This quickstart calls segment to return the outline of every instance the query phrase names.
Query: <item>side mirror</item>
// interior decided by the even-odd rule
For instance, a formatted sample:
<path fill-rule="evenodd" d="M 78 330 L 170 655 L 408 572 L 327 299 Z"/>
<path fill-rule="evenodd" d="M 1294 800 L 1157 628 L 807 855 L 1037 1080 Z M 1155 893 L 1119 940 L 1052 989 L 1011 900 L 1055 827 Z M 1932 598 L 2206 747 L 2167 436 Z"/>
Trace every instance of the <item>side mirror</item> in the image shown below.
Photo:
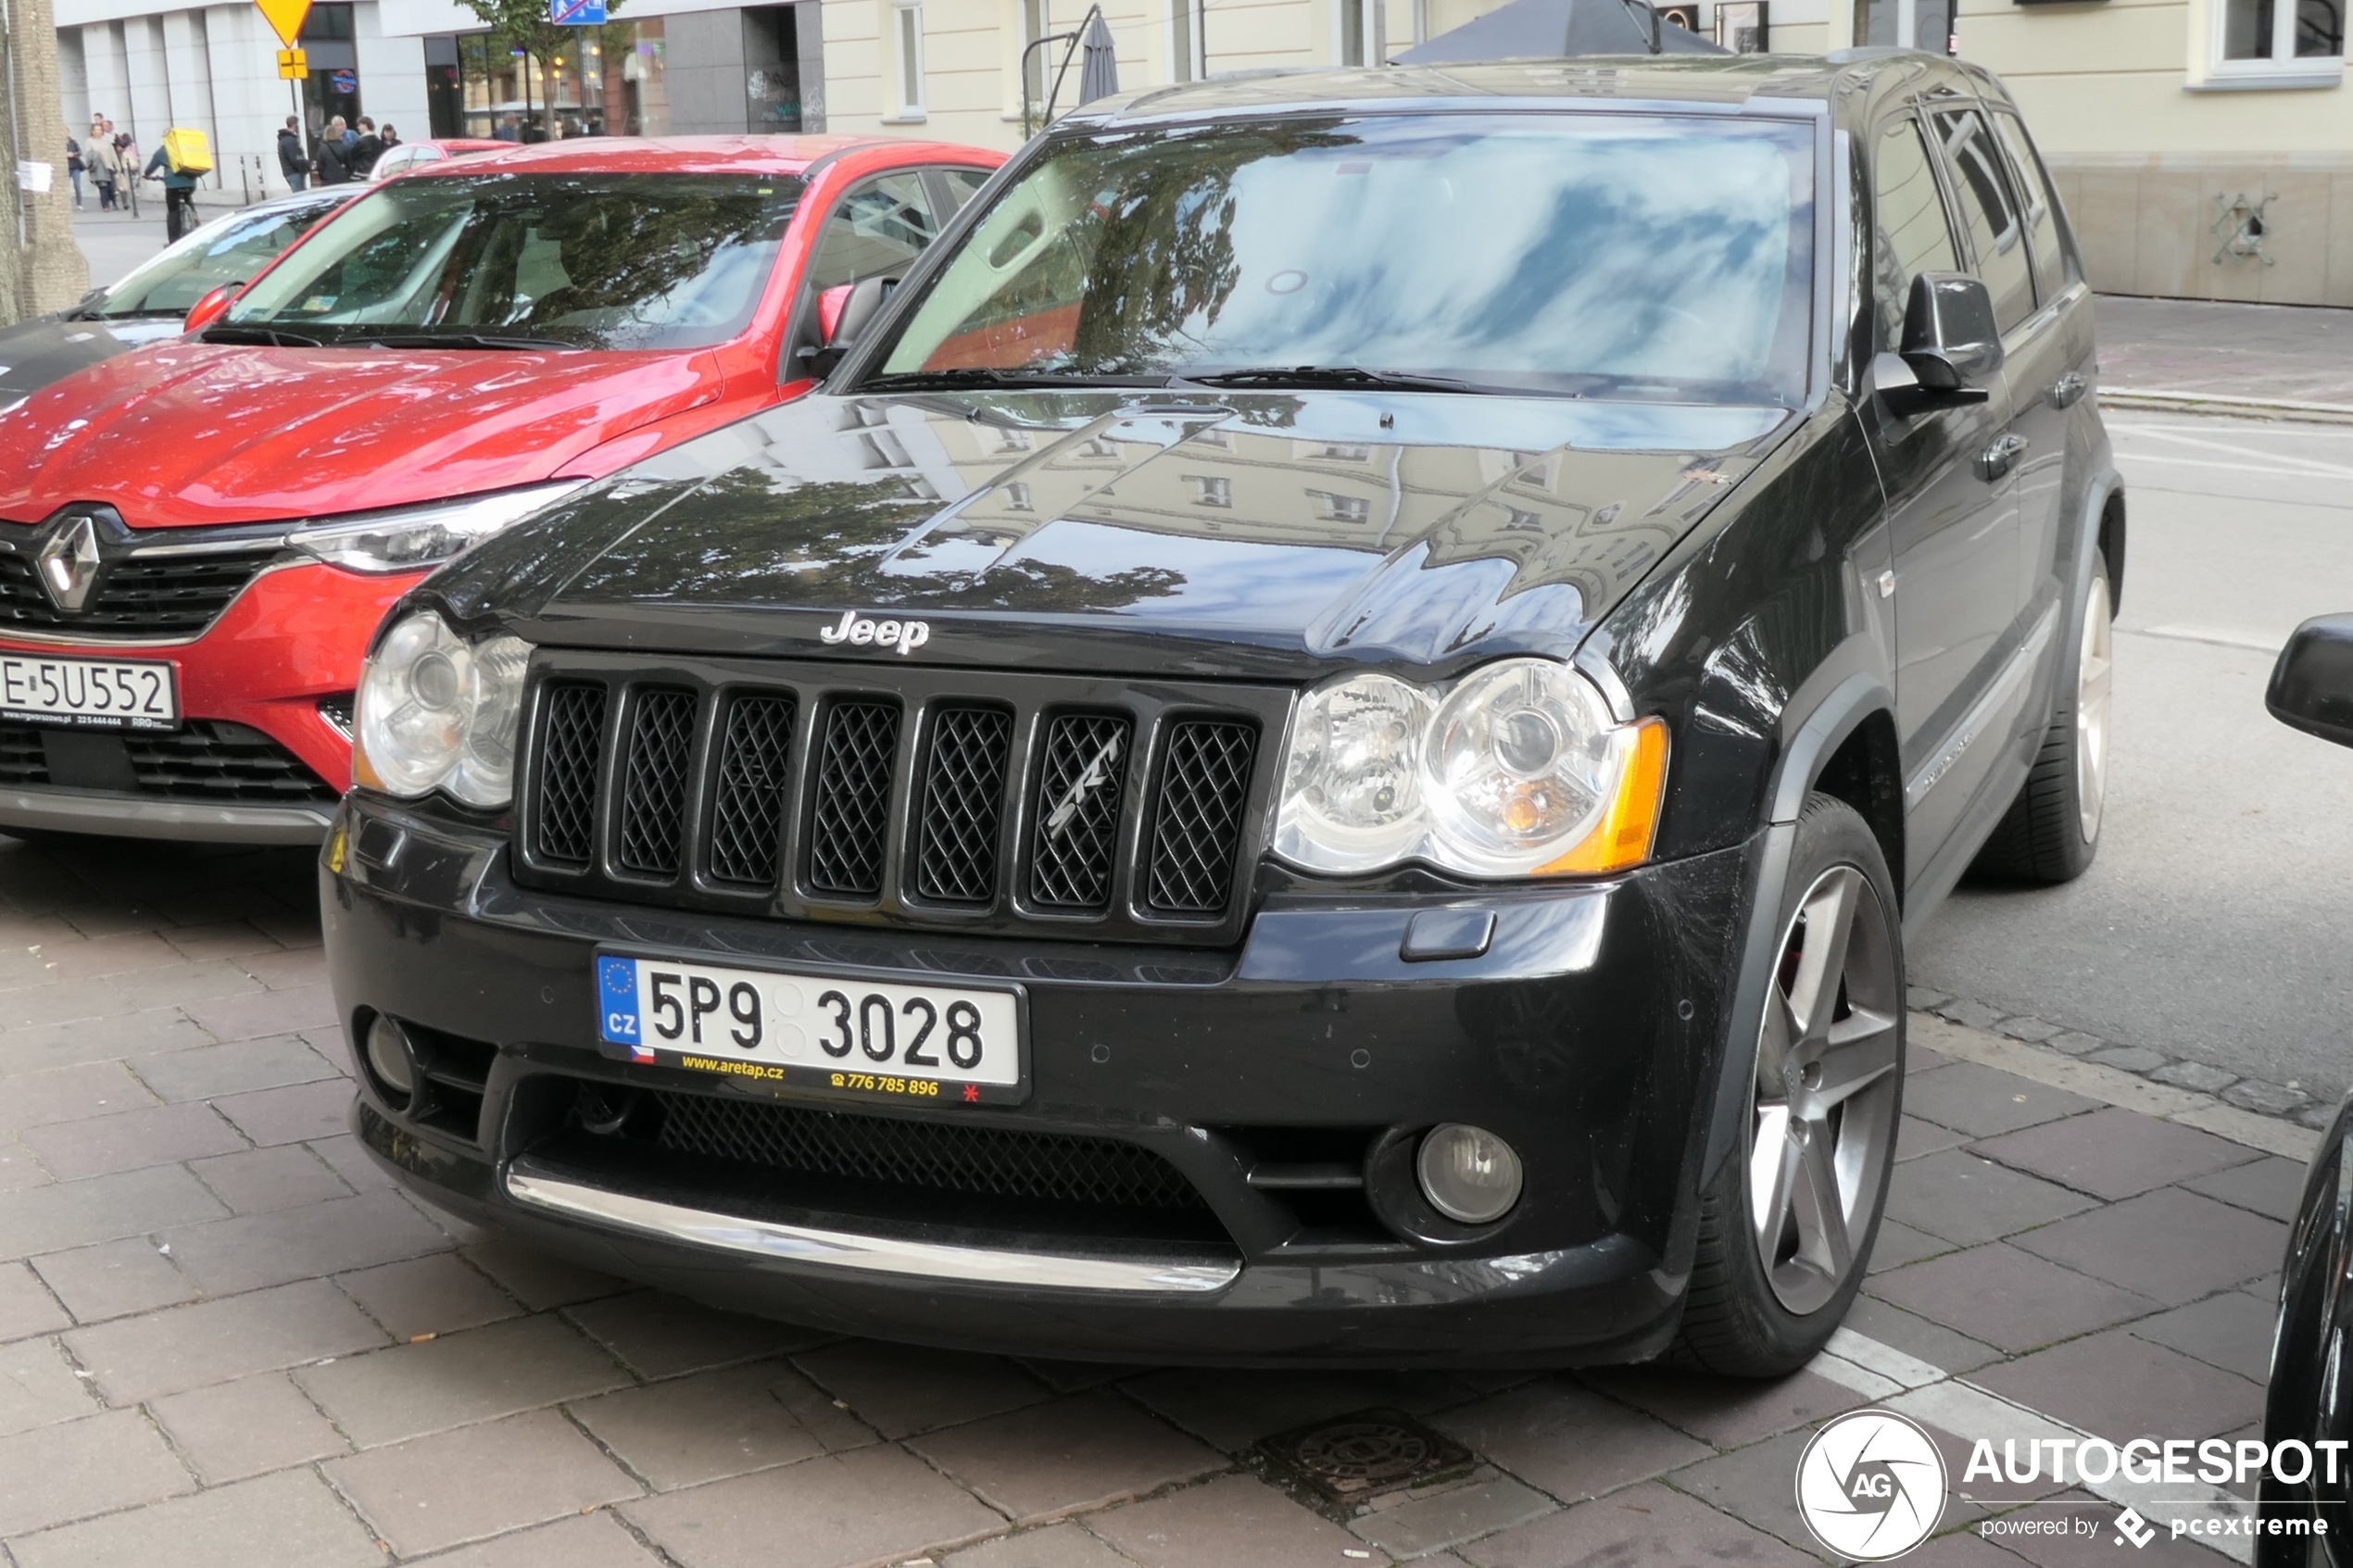
<path fill-rule="evenodd" d="M 2353 613 L 2309 619 L 2296 629 L 2276 661 L 2266 694 L 2266 706 L 2273 717 L 2293 727 L 2341 746 L 2353 746 Z"/>
<path fill-rule="evenodd" d="M 1975 391 L 1980 395 L 1966 401 L 1984 401 L 1983 383 L 2001 370 L 2005 356 L 1988 290 L 1981 280 L 1963 273 L 1922 272 L 1911 283 L 1900 356 L 1926 392 L 1949 394 Z"/>
<path fill-rule="evenodd" d="M 821 345 L 799 349 L 799 358 L 809 374 L 820 378 L 827 377 L 867 329 L 900 280 L 896 278 L 877 277 L 821 291 L 816 301 Z"/>
<path fill-rule="evenodd" d="M 243 280 L 218 286 L 201 297 L 191 307 L 183 322 L 183 333 L 193 333 L 200 331 L 216 321 L 224 314 L 244 286 Z"/>

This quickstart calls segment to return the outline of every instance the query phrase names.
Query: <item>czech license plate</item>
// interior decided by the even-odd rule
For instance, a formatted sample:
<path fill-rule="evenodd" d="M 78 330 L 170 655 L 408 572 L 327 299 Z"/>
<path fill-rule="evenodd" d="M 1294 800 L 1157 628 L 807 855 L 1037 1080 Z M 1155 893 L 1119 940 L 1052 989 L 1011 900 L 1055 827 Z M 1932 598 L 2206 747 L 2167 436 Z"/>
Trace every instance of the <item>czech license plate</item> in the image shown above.
<path fill-rule="evenodd" d="M 180 719 L 174 666 L 167 661 L 56 659 L 0 653 L 0 717 L 91 728 L 173 729 Z"/>
<path fill-rule="evenodd" d="M 1018 990 L 888 983 L 829 974 L 754 971 L 611 954 L 596 956 L 600 1040 L 637 1060 L 780 1084 L 917 1102 L 1016 1103 L 1026 1096 L 1021 999 Z"/>

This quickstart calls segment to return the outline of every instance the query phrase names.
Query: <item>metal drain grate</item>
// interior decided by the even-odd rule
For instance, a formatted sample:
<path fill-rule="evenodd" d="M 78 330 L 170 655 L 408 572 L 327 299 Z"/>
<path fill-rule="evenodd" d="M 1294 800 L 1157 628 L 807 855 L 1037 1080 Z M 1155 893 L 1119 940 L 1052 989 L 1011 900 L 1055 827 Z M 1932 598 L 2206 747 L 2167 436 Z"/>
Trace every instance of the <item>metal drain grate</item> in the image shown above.
<path fill-rule="evenodd" d="M 1281 1474 L 1334 1502 L 1353 1504 L 1390 1492 L 1427 1486 L 1466 1473 L 1478 1461 L 1469 1450 L 1399 1411 L 1378 1407 L 1332 1418 L 1260 1440 L 1258 1449 Z"/>

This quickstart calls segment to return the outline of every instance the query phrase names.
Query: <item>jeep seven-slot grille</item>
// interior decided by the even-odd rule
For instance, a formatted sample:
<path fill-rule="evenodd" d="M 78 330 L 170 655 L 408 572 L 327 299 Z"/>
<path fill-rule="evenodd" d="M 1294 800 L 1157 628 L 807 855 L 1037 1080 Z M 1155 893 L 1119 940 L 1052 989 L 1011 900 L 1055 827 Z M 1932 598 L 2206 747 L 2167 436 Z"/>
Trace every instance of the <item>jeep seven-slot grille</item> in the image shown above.
<path fill-rule="evenodd" d="M 660 876 L 674 875 L 679 870 L 684 806 L 694 727 L 695 696 L 691 692 L 654 688 L 639 694 L 633 709 L 633 732 L 623 784 L 619 860 L 626 871 Z"/>
<path fill-rule="evenodd" d="M 1131 729 L 1125 718 L 1106 715 L 1064 715 L 1052 721 L 1040 762 L 1039 806 L 1032 866 L 1031 897 L 1041 907 L 1079 910 L 1101 909 L 1108 902 L 1115 836 Z"/>
<path fill-rule="evenodd" d="M 830 671 L 647 668 L 640 677 L 621 656 L 582 656 L 541 679 L 518 805 L 522 880 L 636 902 L 805 919 L 849 905 L 893 923 L 1165 940 L 1239 932 L 1244 866 L 1257 851 L 1258 750 L 1290 697 L 1271 689 L 1151 686 L 1106 702 L 1104 683 L 1076 677 L 1017 674 L 996 677 L 909 671 L 888 691 L 837 690 Z"/>
<path fill-rule="evenodd" d="M 1012 720 L 1009 713 L 994 708 L 957 708 L 944 710 L 937 719 L 926 773 L 925 805 L 917 824 L 922 842 L 916 863 L 916 887 L 922 897 L 945 903 L 986 904 L 994 895 Z"/>
<path fill-rule="evenodd" d="M 881 891 L 891 785 L 901 715 L 896 703 L 857 698 L 834 704 L 827 713 L 811 828 L 810 881 L 821 893 L 871 898 Z"/>
<path fill-rule="evenodd" d="M 201 633 L 278 553 L 275 545 L 256 550 L 142 560 L 134 557 L 110 564 L 88 603 L 79 612 L 60 612 L 36 579 L 32 559 L 24 554 L 0 554 L 0 623 L 132 637 Z"/>
<path fill-rule="evenodd" d="M 603 686 L 566 683 L 548 689 L 541 763 L 541 787 L 535 801 L 536 853 L 552 863 L 587 865 L 595 848 L 597 807 L 599 796 L 598 772 L 607 696 Z"/>
<path fill-rule="evenodd" d="M 1255 734 L 1245 724 L 1224 721 L 1189 721 L 1175 726 L 1164 765 L 1150 865 L 1147 902 L 1156 910 L 1183 915 L 1211 914 L 1225 908 L 1230 896 L 1235 851 L 1240 834 L 1243 804 L 1255 745 Z"/>
<path fill-rule="evenodd" d="M 712 811 L 708 871 L 716 883 L 764 888 L 776 881 L 783 828 L 782 810 L 788 795 L 796 703 L 791 696 L 736 696 L 729 704 Z"/>

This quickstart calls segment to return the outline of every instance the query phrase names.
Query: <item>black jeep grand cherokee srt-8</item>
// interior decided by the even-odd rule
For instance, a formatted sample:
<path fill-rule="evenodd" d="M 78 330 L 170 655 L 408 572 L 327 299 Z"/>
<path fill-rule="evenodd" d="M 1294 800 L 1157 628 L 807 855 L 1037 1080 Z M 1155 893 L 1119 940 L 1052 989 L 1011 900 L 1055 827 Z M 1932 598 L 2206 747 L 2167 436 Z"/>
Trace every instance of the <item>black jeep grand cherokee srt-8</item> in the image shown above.
<path fill-rule="evenodd" d="M 1828 60 L 1606 61 L 1277 76 L 1130 94 L 1062 120 L 980 193 L 877 312 L 871 283 L 843 307 L 824 393 L 678 448 L 476 548 L 387 619 L 359 696 L 359 778 L 322 860 L 331 972 L 360 1066 L 360 1138 L 434 1204 L 711 1302 L 867 1334 L 1069 1356 L 1320 1361 L 1684 1360 L 1745 1374 L 1791 1368 L 1825 1341 L 1856 1289 L 1883 1206 L 1903 1080 L 1903 938 L 1972 862 L 2045 882 L 2080 872 L 2097 838 L 2122 502 L 2094 401 L 2091 300 L 2046 175 L 1999 84 L 1951 61 L 1883 51 Z"/>

